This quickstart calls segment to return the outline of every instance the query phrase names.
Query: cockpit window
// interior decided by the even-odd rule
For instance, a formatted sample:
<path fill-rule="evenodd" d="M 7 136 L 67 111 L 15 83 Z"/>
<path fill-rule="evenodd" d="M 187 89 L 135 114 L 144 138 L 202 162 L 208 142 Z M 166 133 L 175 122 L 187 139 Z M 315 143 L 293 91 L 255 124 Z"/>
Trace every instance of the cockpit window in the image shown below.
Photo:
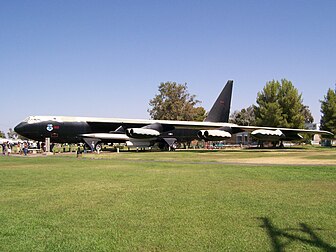
<path fill-rule="evenodd" d="M 42 121 L 38 118 L 33 116 L 29 116 L 31 117 L 28 117 L 25 121 L 30 124 L 32 124 L 41 122 Z"/>
<path fill-rule="evenodd" d="M 49 121 L 62 122 L 62 118 L 60 117 L 42 116 L 30 116 L 26 118 L 23 122 L 25 122 L 29 124 L 39 123 L 42 122 Z"/>

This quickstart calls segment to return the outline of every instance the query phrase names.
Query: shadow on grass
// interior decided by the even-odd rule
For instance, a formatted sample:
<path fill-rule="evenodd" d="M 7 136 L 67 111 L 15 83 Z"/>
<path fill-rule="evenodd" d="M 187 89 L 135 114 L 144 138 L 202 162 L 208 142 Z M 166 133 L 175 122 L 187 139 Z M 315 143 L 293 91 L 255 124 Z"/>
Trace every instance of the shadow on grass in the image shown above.
<path fill-rule="evenodd" d="M 199 153 L 208 152 L 223 152 L 221 153 L 228 152 L 235 152 L 239 153 L 244 152 L 274 152 L 278 151 L 280 152 L 288 150 L 292 151 L 299 150 L 305 150 L 308 148 L 302 147 L 288 147 L 280 148 L 266 147 L 262 148 L 258 147 L 246 147 L 246 146 L 242 148 L 237 147 L 237 148 L 229 148 L 211 149 L 205 149 L 201 148 L 197 149 L 189 148 L 191 149 L 178 149 L 175 151 L 182 152 L 191 152 L 189 151 L 196 152 L 201 152 Z"/>
<path fill-rule="evenodd" d="M 317 234 L 316 230 L 323 230 L 319 228 L 314 229 L 308 225 L 304 223 L 299 223 L 300 228 L 288 229 L 282 229 L 278 228 L 273 224 L 269 218 L 263 217 L 258 218 L 262 223 L 260 227 L 264 228 L 268 235 L 270 239 L 272 248 L 274 252 L 280 252 L 285 251 L 285 247 L 291 243 L 295 241 L 307 244 L 311 246 L 317 247 L 323 251 L 332 252 L 336 252 L 336 247 L 333 246 L 322 240 Z M 302 236 L 289 233 L 289 231 L 295 231 L 300 232 L 301 235 L 309 236 L 309 239 L 301 237 Z M 287 242 L 282 242 L 283 238 L 287 238 Z"/>
<path fill-rule="evenodd" d="M 294 152 L 299 151 L 299 152 L 312 149 L 313 148 L 303 146 L 299 146 L 285 147 L 281 148 L 277 147 L 273 148 L 274 147 L 262 147 L 264 148 L 256 147 L 246 147 L 246 146 L 243 148 L 237 148 L 233 149 L 229 148 L 213 149 L 209 149 L 199 148 L 195 149 L 191 148 L 187 149 L 176 149 L 176 152 L 181 153 L 215 153 L 247 153 L 251 152 L 256 153 L 261 153 L 280 152 L 278 153 L 287 152 Z M 161 152 L 172 152 L 170 151 L 153 148 L 153 149 L 149 150 L 147 149 L 137 149 L 139 150 L 133 149 L 129 150 L 125 149 L 120 149 L 121 152 L 138 153 Z M 114 148 L 108 148 L 104 147 L 102 151 L 111 152 L 117 152 L 117 149 L 113 147 Z M 329 150 L 332 148 L 318 147 L 320 148 L 315 148 L 320 150 L 320 149 L 324 148 L 324 150 Z"/>

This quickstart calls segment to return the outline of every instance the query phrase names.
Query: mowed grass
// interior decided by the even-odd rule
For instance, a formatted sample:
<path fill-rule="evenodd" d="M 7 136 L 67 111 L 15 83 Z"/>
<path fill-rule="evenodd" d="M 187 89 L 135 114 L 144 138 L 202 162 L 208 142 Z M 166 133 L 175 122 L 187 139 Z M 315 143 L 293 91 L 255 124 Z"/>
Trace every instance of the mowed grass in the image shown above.
<path fill-rule="evenodd" d="M 94 159 L 112 159 L 115 161 L 119 161 L 164 162 L 168 162 L 192 164 L 228 164 L 255 165 L 285 165 L 294 166 L 298 165 L 313 166 L 336 166 L 336 148 L 303 147 L 292 148 L 282 149 L 236 149 L 214 150 L 180 150 L 172 152 L 166 152 L 163 154 L 159 152 L 149 152 L 151 151 L 139 152 L 133 151 L 133 153 L 122 151 L 119 153 L 105 151 L 99 154 L 95 153 L 94 154 L 90 153 L 83 154 L 83 157 Z"/>
<path fill-rule="evenodd" d="M 256 251 L 281 251 L 285 250 L 336 251 L 336 166 L 243 165 L 188 162 L 195 160 L 207 160 L 197 152 L 155 153 L 124 153 L 118 159 L 114 153 L 111 158 L 97 159 L 83 158 L 78 160 L 73 156 L 59 156 L 28 158 L 20 157 L 0 157 L 0 251 Z M 313 153 L 308 151 L 307 156 L 315 155 L 322 159 L 324 154 L 317 150 Z M 250 151 L 247 155 L 260 157 L 263 153 Z M 169 156 L 168 161 L 163 161 L 165 156 Z"/>

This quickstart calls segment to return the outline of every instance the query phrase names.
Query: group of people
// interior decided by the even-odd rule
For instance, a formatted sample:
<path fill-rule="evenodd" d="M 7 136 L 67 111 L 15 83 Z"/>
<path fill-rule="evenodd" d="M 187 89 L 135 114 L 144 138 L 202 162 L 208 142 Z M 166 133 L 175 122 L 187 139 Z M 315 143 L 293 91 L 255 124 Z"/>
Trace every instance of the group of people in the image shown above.
<path fill-rule="evenodd" d="M 24 143 L 18 143 L 17 146 L 17 151 L 20 155 L 23 154 L 26 156 L 28 153 L 28 148 L 29 146 L 27 142 L 22 142 Z M 2 147 L 2 152 L 4 156 L 8 155 L 9 157 L 12 152 L 12 149 L 13 145 L 9 142 L 5 142 L 1 145 Z"/>
<path fill-rule="evenodd" d="M 9 156 L 11 153 L 12 147 L 10 143 L 8 142 L 4 142 L 2 145 L 2 151 L 4 156 L 7 155 Z"/>

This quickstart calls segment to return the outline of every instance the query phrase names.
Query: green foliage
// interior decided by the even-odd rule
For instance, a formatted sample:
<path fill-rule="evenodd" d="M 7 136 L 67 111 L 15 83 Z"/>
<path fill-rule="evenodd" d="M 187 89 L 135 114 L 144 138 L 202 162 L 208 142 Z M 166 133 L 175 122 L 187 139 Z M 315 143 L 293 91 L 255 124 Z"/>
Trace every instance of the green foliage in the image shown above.
<path fill-rule="evenodd" d="M 5 133 L 1 131 L 0 132 L 0 136 L 1 138 L 5 138 Z"/>
<path fill-rule="evenodd" d="M 200 107 L 195 107 L 193 110 L 193 117 L 192 121 L 203 121 L 205 119 L 206 115 L 206 111 L 203 107 L 199 106 Z"/>
<path fill-rule="evenodd" d="M 321 127 L 322 130 L 326 130 L 336 134 L 336 90 L 329 89 L 327 93 L 324 97 L 324 100 L 321 100 L 321 110 L 322 116 L 320 121 Z"/>
<path fill-rule="evenodd" d="M 273 80 L 266 83 L 266 85 L 261 92 L 258 92 L 255 109 L 256 120 L 256 124 L 260 126 L 286 127 L 293 128 L 303 128 L 305 121 L 305 117 L 303 113 L 304 107 L 302 99 L 302 95 L 298 93 L 298 91 L 291 82 L 285 79 L 282 79 L 281 82 Z"/>
<path fill-rule="evenodd" d="M 302 112 L 301 112 L 303 115 L 305 119 L 305 123 L 313 123 L 314 121 L 314 119 L 309 108 L 309 106 L 305 105 L 302 108 Z"/>
<path fill-rule="evenodd" d="M 240 111 L 235 111 L 230 117 L 230 122 L 233 123 L 240 125 L 247 126 L 251 125 L 255 125 L 255 115 L 253 106 L 248 106 L 250 107 L 244 108 Z"/>
<path fill-rule="evenodd" d="M 9 128 L 9 132 L 8 130 L 7 135 L 9 139 L 13 139 L 17 138 L 17 133 L 15 131 L 14 132 L 12 128 Z"/>
<path fill-rule="evenodd" d="M 187 89 L 187 84 L 178 84 L 175 82 L 162 82 L 159 86 L 159 92 L 154 98 L 150 100 L 149 104 L 151 107 L 148 111 L 152 119 L 161 120 L 177 120 L 194 121 L 192 120 L 202 121 L 205 117 L 205 112 L 204 108 L 200 107 L 195 107 L 200 101 L 196 99 L 196 95 L 190 95 Z"/>

